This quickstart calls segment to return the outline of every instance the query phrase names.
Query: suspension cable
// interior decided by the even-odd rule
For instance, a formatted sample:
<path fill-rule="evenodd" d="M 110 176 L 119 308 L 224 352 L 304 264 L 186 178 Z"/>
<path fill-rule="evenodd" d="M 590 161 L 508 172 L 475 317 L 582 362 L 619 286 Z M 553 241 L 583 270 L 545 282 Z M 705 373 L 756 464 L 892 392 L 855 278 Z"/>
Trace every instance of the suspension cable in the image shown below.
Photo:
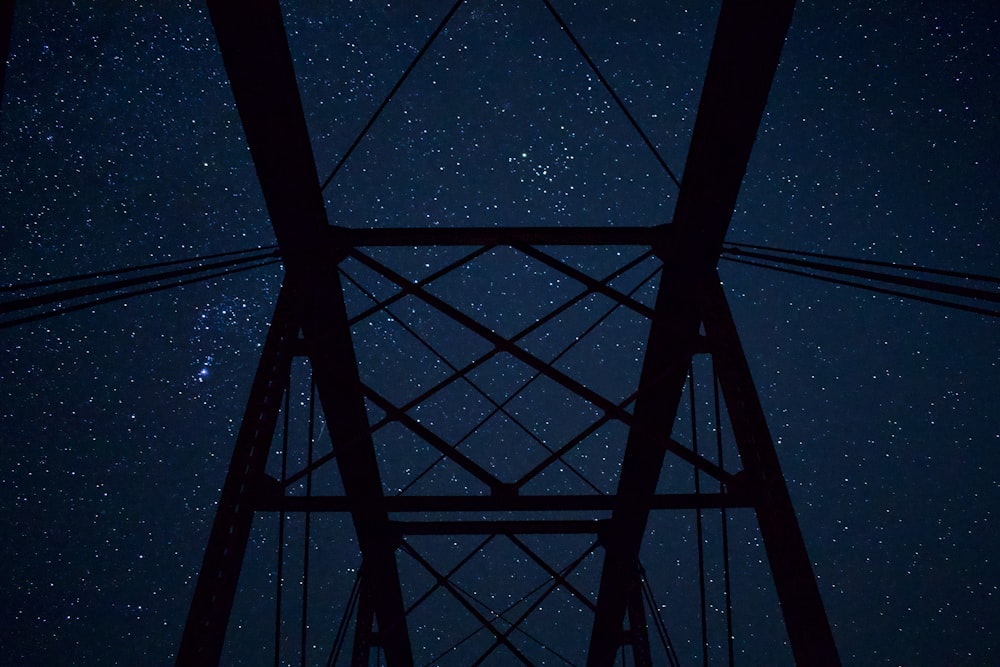
<path fill-rule="evenodd" d="M 725 504 L 720 508 L 721 516 L 721 530 L 723 557 L 724 579 L 725 613 L 727 628 L 727 639 L 728 661 L 729 667 L 734 667 L 734 646 L 733 617 L 731 589 L 730 553 L 728 535 L 728 513 Z M 712 356 L 712 363 L 713 387 L 717 453 L 717 464 L 724 469 L 721 399 L 718 372 L 714 356 Z M 719 492 L 727 492 L 727 487 L 725 481 L 720 480 Z"/>
<path fill-rule="evenodd" d="M 0 314 L 12 313 L 121 290 L 129 291 L 0 322 L 0 330 L 133 297 L 222 277 L 233 273 L 272 265 L 280 261 L 274 245 L 130 267 L 126 267 L 0 287 L 0 292 L 21 292 L 73 282 L 121 275 L 186 264 L 183 269 L 160 272 L 136 278 L 115 280 L 9 300 L 0 304 Z M 981 301 L 1000 302 L 1000 294 L 992 291 L 875 271 L 864 271 L 830 263 L 843 262 L 987 283 L 1000 283 L 1000 278 L 986 275 L 780 248 L 754 244 L 727 242 L 720 259 L 832 283 L 992 317 L 1000 317 L 1000 310 L 878 286 L 885 283 Z M 871 281 L 871 284 L 820 275 L 812 271 L 836 273 Z M 234 259 L 204 265 L 207 260 L 234 257 Z M 818 258 L 827 261 L 815 262 L 796 258 L 793 256 Z M 163 282 L 150 288 L 133 290 L 129 288 Z M 191 279 L 186 277 L 207 271 L 211 273 Z M 798 270 L 778 264 L 797 266 Z"/>
<path fill-rule="evenodd" d="M 980 274 L 902 264 L 876 260 L 838 255 L 781 248 L 770 246 L 726 241 L 726 245 L 735 248 L 745 248 L 794 255 L 880 267 L 904 271 L 911 271 L 948 277 L 995 283 L 1000 283 L 1000 277 L 989 276 Z"/>
<path fill-rule="evenodd" d="M 664 620 L 661 613 L 661 609 L 655 599 L 652 588 L 646 575 L 646 571 L 640 562 L 639 567 L 640 584 L 643 596 L 652 613 L 653 622 L 662 645 L 666 654 L 670 667 L 679 667 L 679 661 Z"/>
<path fill-rule="evenodd" d="M 438 26 L 393 87 L 351 145 L 332 170 L 321 186 L 321 191 L 325 189 L 349 158 L 370 130 L 381 114 L 423 57 L 465 0 L 457 0 Z"/>
<path fill-rule="evenodd" d="M 902 275 L 895 275 L 887 273 L 853 268 L 832 263 L 776 256 L 776 255 L 732 248 L 723 251 L 728 254 L 812 269 L 869 280 L 967 298 L 1000 303 L 1000 293 L 981 289 Z M 921 269 L 912 268 L 913 272 Z"/>
<path fill-rule="evenodd" d="M 188 264 L 185 268 L 159 272 L 136 277 L 99 282 L 87 286 L 48 291 L 30 296 L 16 298 L 0 303 L 0 316 L 49 306 L 50 310 L 0 322 L 0 328 L 6 328 L 113 301 L 229 274 L 242 270 L 261 267 L 278 262 L 278 252 L 265 248 L 236 251 L 181 260 L 128 267 L 11 286 L 3 290 L 25 292 L 39 287 L 83 280 L 96 276 L 119 276 L 123 274 L 144 271 L 158 267 Z M 205 264 L 206 260 L 235 255 L 240 257 Z M 65 307 L 61 306 L 62 302 L 87 299 L 80 303 Z M 132 289 L 143 285 L 157 285 L 152 289 Z M 206 272 L 211 272 L 193 280 L 185 280 L 189 277 Z M 111 298 L 100 298 L 101 294 L 113 294 Z"/>
<path fill-rule="evenodd" d="M 550 12 L 599 80 L 611 96 L 620 109 L 674 184 L 680 189 L 681 182 L 667 164 L 657 149 L 631 113 L 623 101 L 617 94 L 609 82 L 604 76 L 566 23 L 549 0 L 543 0 Z"/>
<path fill-rule="evenodd" d="M 304 514 L 303 561 L 301 632 L 301 644 L 300 655 L 302 667 L 306 667 L 307 659 L 308 604 L 311 538 L 311 512 L 307 507 Z M 308 430 L 307 455 L 307 465 L 311 468 L 314 453 L 316 406 L 316 386 L 315 375 L 310 371 L 310 384 Z M 305 496 L 309 499 L 312 495 L 313 475 L 311 469 L 306 478 Z"/>
<path fill-rule="evenodd" d="M 35 308 L 53 303 L 82 298 L 129 288 L 141 285 L 177 279 L 190 275 L 212 270 L 220 270 L 257 261 L 265 261 L 269 258 L 274 257 L 275 253 L 267 252 L 241 258 L 207 264 L 201 264 L 181 269 L 162 272 L 140 277 L 109 281 L 88 286 L 55 291 L 28 297 L 14 299 L 0 303 L 0 314 Z"/>
<path fill-rule="evenodd" d="M 175 260 L 165 261 L 130 267 L 124 267 L 71 276 L 47 279 L 29 283 L 23 283 L 6 286 L 0 286 L 0 292 L 12 292 L 23 291 L 65 283 L 125 274 L 184 264 L 191 264 L 219 258 L 269 251 L 276 251 L 277 245 L 271 245 L 261 247 L 206 255 Z"/>
<path fill-rule="evenodd" d="M 799 276 L 887 295 L 918 301 L 929 304 L 994 317 L 1000 317 L 1000 310 L 992 309 L 939 299 L 893 289 L 816 274 L 805 271 L 787 268 L 731 257 L 723 256 L 722 259 L 726 259 L 732 262 Z"/>
<path fill-rule="evenodd" d="M 276 613 L 274 648 L 274 667 L 279 667 L 281 663 L 280 659 L 282 612 L 282 599 L 284 572 L 284 548 L 286 521 L 286 515 L 285 511 L 279 511 L 278 539 L 276 575 Z M 281 480 L 283 484 L 287 474 L 289 434 L 290 391 L 286 390 L 284 394 L 281 470 Z"/>
<path fill-rule="evenodd" d="M 707 667 L 709 663 L 709 651 L 707 617 L 704 547 L 703 514 L 700 505 L 696 510 L 696 530 L 699 583 L 699 596 L 700 600 L 703 666 Z M 688 365 L 688 376 L 692 446 L 693 454 L 698 455 L 697 419 L 694 370 L 693 363 Z M 694 467 L 694 490 L 696 495 L 700 495 L 701 491 L 699 467 Z"/>
<path fill-rule="evenodd" d="M 0 329 L 8 328 L 42 320 L 79 310 L 90 309 L 100 305 L 128 299 L 134 297 L 225 277 L 238 273 L 280 263 L 281 259 L 274 259 L 247 266 L 230 268 L 205 275 L 181 280 L 175 280 L 168 283 L 147 288 L 134 290 L 56 309 L 0 322 Z"/>

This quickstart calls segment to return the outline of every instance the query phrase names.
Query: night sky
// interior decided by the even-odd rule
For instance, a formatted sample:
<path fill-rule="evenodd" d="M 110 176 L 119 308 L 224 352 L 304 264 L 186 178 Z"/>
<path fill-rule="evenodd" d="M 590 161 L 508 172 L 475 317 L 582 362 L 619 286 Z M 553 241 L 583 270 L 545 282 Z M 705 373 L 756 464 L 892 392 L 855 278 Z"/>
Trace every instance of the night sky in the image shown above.
<path fill-rule="evenodd" d="M 167 664 L 174 659 L 222 482 L 281 279 L 280 264 L 0 330 L 0 560 L 0 648 L 11 664 Z M 724 262 L 719 265 L 845 664 L 991 665 L 1000 653 L 997 507 L 1000 421 L 993 399 L 999 379 L 996 319 Z M 0 123 L 0 240 L 4 300 L 22 295 L 10 285 L 274 244 L 274 238 L 206 10 L 198 3 L 43 3 L 17 2 Z M 998 276 L 1000 137 L 1000 7 L 993 1 L 956 2 L 799 2 L 729 232 L 730 240 Z M 652 225 L 669 222 L 678 190 L 539 1 L 468 0 L 325 191 L 329 222 L 345 226 Z M 453 3 L 336 1 L 282 3 L 320 179 L 325 179 Z M 675 173 L 681 176 L 718 10 L 717 2 L 619 2 L 604 10 L 560 0 L 556 6 Z M 398 405 L 482 349 L 423 306 L 403 300 L 354 328 L 363 377 Z M 511 336 L 580 288 L 516 251 L 500 247 L 428 289 L 502 334 Z M 734 518 L 734 563 L 747 570 L 734 592 L 738 665 L 788 664 L 792 660 L 751 520 Z M 655 519 L 643 554 L 683 665 L 700 662 L 690 521 Z M 561 360 L 562 368 L 619 401 L 637 372 L 644 322 L 618 312 Z M 245 571 L 244 583 L 266 587 L 238 599 L 243 621 L 230 628 L 229 664 L 259 664 L 272 658 L 274 521 L 259 521 L 252 543 L 268 556 Z M 352 536 L 337 545 L 325 535 L 352 535 L 349 519 L 317 518 L 315 562 L 330 563 L 318 590 L 312 662 L 322 662 L 357 564 Z M 592 419 L 592 409 L 538 388 L 518 395 L 509 409 L 544 439 L 560 437 L 545 415 L 555 410 L 578 431 Z M 525 338 L 524 347 L 550 359 L 605 311 L 597 298 L 582 301 L 554 330 Z M 441 396 L 413 414 L 449 439 L 484 407 Z M 521 471 L 537 448 L 498 455 L 488 438 L 517 440 L 511 421 L 498 421 L 468 446 L 505 474 Z M 465 253 L 401 250 L 370 252 L 412 280 L 422 278 Z M 354 315 L 394 290 L 355 260 L 346 262 L 348 307 Z M 564 251 L 560 258 L 603 278 L 639 253 L 617 248 L 612 256 Z M 383 477 L 391 494 L 408 484 L 447 484 L 447 473 L 413 481 L 426 451 L 401 455 L 407 471 Z M 655 263 L 641 264 L 612 285 L 649 305 Z M 615 468 L 583 455 L 574 465 L 605 492 L 613 490 Z M 510 364 L 475 377 L 505 401 L 517 376 Z M 483 555 L 485 572 L 501 571 L 515 550 L 508 541 Z M 565 639 L 556 648 L 576 662 L 586 646 L 551 617 Z M 568 537 L 548 554 L 561 563 L 588 546 Z M 430 661 L 437 637 L 413 628 L 415 650 Z M 468 590 L 503 585 L 468 571 L 456 579 Z M 458 551 L 415 539 L 414 544 L 447 564 Z M 580 476 L 547 480 L 545 490 L 579 492 Z M 380 435 L 380 456 L 404 446 L 400 430 Z M 444 595 L 429 608 L 469 623 Z M 413 332 L 441 342 L 440 356 L 414 343 Z M 419 367 L 431 375 L 400 383 L 401 369 Z M 611 443 L 625 431 L 612 429 L 601 434 Z"/>

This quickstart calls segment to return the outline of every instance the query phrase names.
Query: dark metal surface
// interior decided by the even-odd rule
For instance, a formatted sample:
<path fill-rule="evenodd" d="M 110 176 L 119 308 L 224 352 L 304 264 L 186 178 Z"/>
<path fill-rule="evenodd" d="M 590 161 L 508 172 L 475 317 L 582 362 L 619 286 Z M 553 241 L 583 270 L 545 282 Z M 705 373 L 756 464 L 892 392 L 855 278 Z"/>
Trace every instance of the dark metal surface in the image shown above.
<path fill-rule="evenodd" d="M 331 227 L 328 233 L 329 240 L 335 247 L 348 246 L 354 247 L 373 246 L 418 246 L 422 245 L 443 246 L 538 245 L 598 246 L 603 245 L 654 245 L 669 237 L 669 227 L 665 225 L 643 227 L 493 227 L 356 229 L 340 227 Z"/>
<path fill-rule="evenodd" d="M 566 495 L 505 496 L 388 496 L 382 501 L 387 513 L 447 512 L 451 513 L 472 512 L 588 512 L 613 510 L 617 504 L 616 497 L 608 495 Z M 707 509 L 753 507 L 753 498 L 748 494 L 726 493 L 682 493 L 653 495 L 649 500 L 651 509 Z M 346 496 L 314 496 L 280 496 L 259 501 L 256 506 L 257 511 L 320 512 L 349 512 L 355 504 L 363 501 Z"/>
<path fill-rule="evenodd" d="M 638 667 L 652 667 L 653 663 L 650 648 L 648 629 L 641 591 L 641 582 L 638 570 L 637 569 L 629 584 L 629 589 L 627 595 L 627 613 L 629 625 L 625 641 L 632 646 L 633 654 L 633 666 Z M 656 610 L 649 610 L 655 614 Z"/>
<path fill-rule="evenodd" d="M 497 520 L 479 521 L 462 520 L 458 521 L 392 521 L 392 527 L 402 535 L 507 535 L 546 534 L 550 535 L 567 534 L 596 534 L 602 530 L 603 522 L 598 520 Z"/>
<path fill-rule="evenodd" d="M 678 250 L 675 259 L 701 272 L 716 267 L 744 176 L 793 12 L 794 0 L 774 0 L 767 2 L 749 2 L 745 0 L 724 0 L 721 10 L 672 224 L 672 247 Z"/>

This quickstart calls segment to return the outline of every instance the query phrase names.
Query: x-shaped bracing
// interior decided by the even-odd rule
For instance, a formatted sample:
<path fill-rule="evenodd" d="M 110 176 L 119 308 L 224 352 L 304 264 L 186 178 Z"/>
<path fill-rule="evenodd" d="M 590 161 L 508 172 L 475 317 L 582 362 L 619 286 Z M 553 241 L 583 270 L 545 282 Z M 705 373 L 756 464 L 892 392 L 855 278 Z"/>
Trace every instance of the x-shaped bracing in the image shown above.
<path fill-rule="evenodd" d="M 751 485 L 759 490 L 754 502 L 794 655 L 801 665 L 838 665 L 839 660 L 805 548 L 739 342 L 714 271 L 754 140 L 792 13 L 793 0 L 758 3 L 724 0 L 672 225 L 672 249 L 668 247 L 640 384 L 631 413 L 553 368 L 420 289 L 413 293 L 508 353 L 603 411 L 603 417 L 629 424 L 630 433 L 608 540 L 588 664 L 610 666 L 620 642 L 626 607 L 626 574 L 636 562 L 664 453 L 670 450 L 711 475 L 710 466 L 673 441 L 662 410 L 674 411 L 690 355 L 699 347 L 698 330 L 703 321 L 719 363 L 720 379 L 741 456 Z M 302 330 L 331 432 L 347 495 L 370 501 L 352 511 L 368 570 L 380 582 L 376 605 L 388 662 L 392 666 L 412 664 L 396 573 L 395 552 L 364 404 L 364 390 L 357 378 L 341 286 L 322 270 L 326 258 L 321 254 L 329 228 L 277 0 L 248 3 L 209 0 L 209 11 L 288 274 L 241 429 L 178 658 L 179 665 L 217 663 L 263 468 L 294 344 L 287 333 Z M 349 374 L 345 390 L 340 373 Z"/>
<path fill-rule="evenodd" d="M 436 583 L 406 610 L 411 613 L 437 589 L 442 587 L 480 624 L 473 632 L 461 638 L 456 645 L 461 644 L 485 629 L 493 636 L 494 642 L 471 665 L 479 665 L 498 648 L 505 647 L 523 664 L 530 666 L 534 664 L 510 639 L 513 633 L 520 632 L 533 641 L 542 643 L 522 627 L 527 618 L 553 593 L 561 587 L 591 610 L 595 605 L 567 579 L 598 547 L 599 543 L 594 542 L 572 561 L 558 571 L 553 568 L 513 533 L 508 533 L 507 538 L 546 572 L 548 578 L 502 610 L 495 610 L 452 581 L 453 576 L 491 541 L 495 538 L 495 533 L 478 545 L 456 565 L 446 573 L 442 573 L 423 555 L 407 542 L 403 541 L 402 550 L 434 577 Z M 526 609 L 512 620 L 507 618 L 507 614 L 526 602 Z M 508 626 L 502 630 L 495 625 L 496 621 L 503 621 Z M 443 658 L 455 646 L 440 654 Z M 476 605 L 486 610 L 486 615 Z"/>

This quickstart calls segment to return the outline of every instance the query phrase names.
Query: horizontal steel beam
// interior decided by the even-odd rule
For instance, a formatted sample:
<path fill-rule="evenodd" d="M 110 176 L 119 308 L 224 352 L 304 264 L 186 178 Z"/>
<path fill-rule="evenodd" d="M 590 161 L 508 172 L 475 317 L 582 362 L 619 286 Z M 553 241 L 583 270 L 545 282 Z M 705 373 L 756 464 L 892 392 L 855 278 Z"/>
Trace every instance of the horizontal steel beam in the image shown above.
<path fill-rule="evenodd" d="M 496 228 L 488 227 L 355 229 L 333 226 L 329 227 L 328 238 L 335 248 L 371 246 L 473 246 L 496 245 L 562 245 L 605 246 L 628 245 L 650 246 L 664 242 L 670 233 L 668 224 L 642 227 L 518 227 Z"/>
<path fill-rule="evenodd" d="M 791 17 L 794 0 L 763 2 L 723 0 L 681 186 L 673 216 L 670 243 L 663 247 L 664 269 L 640 379 L 640 397 L 636 400 L 617 493 L 636 499 L 623 511 L 616 511 L 610 527 L 587 663 L 588 667 L 612 667 L 621 646 L 622 629 L 628 603 L 628 586 L 638 560 L 650 508 L 641 504 L 655 493 L 664 456 L 653 444 L 670 436 L 682 395 L 686 373 L 677 371 L 676 363 L 697 339 L 701 316 L 693 287 L 712 278 L 735 206 Z M 742 408 L 727 402 L 728 409 L 735 412 Z M 654 378 L 664 378 L 658 385 L 650 386 Z"/>
<path fill-rule="evenodd" d="M 502 520 L 498 521 L 390 521 L 391 526 L 402 535 L 470 535 L 533 534 L 596 534 L 603 531 L 607 521 L 601 520 Z"/>
<path fill-rule="evenodd" d="M 388 513 L 443 512 L 492 512 L 613 511 L 620 501 L 615 495 L 567 495 L 501 496 L 437 496 L 405 496 L 387 497 L 381 502 Z M 754 506 L 754 498 L 746 493 L 683 493 L 654 495 L 649 502 L 652 510 L 663 510 L 737 508 L 749 508 Z M 339 495 L 335 496 L 281 496 L 262 500 L 255 507 L 255 511 L 312 512 L 350 512 L 364 500 Z"/>

